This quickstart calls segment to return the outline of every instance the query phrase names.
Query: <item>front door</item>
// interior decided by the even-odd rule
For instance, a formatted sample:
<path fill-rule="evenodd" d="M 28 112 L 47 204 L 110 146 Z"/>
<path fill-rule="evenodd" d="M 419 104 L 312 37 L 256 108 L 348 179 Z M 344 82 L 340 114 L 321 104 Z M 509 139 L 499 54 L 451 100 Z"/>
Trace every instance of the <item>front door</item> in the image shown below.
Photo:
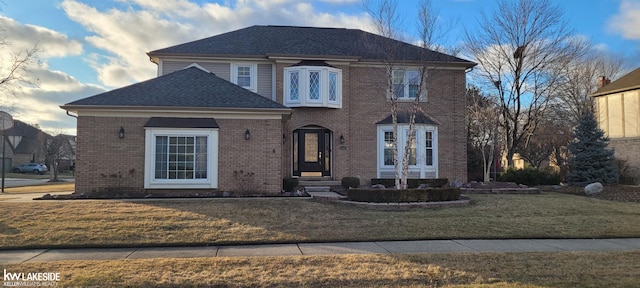
<path fill-rule="evenodd" d="M 307 177 L 317 177 L 330 176 L 331 142 L 331 131 L 324 129 L 299 129 L 294 132 L 293 154 L 294 166 L 294 176 Z"/>

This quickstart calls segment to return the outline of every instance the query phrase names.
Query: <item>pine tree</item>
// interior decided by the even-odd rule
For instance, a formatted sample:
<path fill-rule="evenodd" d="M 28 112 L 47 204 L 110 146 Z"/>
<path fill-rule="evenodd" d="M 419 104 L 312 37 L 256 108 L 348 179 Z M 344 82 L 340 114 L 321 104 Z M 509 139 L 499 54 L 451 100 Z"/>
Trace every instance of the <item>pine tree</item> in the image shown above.
<path fill-rule="evenodd" d="M 582 118 L 578 124 L 574 134 L 574 139 L 569 145 L 569 150 L 570 154 L 569 165 L 570 170 L 566 177 L 568 184 L 578 186 L 584 186 L 591 183 L 598 182 L 605 184 L 617 184 L 619 179 L 618 168 L 614 156 L 614 151 L 606 148 L 608 139 L 599 127 L 593 114 L 588 112 Z"/>

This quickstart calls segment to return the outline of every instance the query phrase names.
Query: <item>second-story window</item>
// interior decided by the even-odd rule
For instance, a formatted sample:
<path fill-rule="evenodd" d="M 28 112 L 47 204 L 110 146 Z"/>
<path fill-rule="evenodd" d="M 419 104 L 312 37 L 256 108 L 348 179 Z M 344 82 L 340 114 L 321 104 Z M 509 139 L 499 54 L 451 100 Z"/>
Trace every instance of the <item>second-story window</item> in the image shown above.
<path fill-rule="evenodd" d="M 342 70 L 328 66 L 293 66 L 284 68 L 285 75 L 284 84 L 284 105 L 291 107 L 318 107 L 341 108 L 342 98 Z"/>
<path fill-rule="evenodd" d="M 393 83 L 394 95 L 397 99 L 402 100 L 412 100 L 417 96 L 420 84 L 420 71 L 416 69 L 397 69 L 393 71 Z"/>
<path fill-rule="evenodd" d="M 232 73 L 231 82 L 236 84 L 246 89 L 256 92 L 256 84 L 257 80 L 256 71 L 256 65 L 252 64 L 237 63 L 233 65 Z"/>

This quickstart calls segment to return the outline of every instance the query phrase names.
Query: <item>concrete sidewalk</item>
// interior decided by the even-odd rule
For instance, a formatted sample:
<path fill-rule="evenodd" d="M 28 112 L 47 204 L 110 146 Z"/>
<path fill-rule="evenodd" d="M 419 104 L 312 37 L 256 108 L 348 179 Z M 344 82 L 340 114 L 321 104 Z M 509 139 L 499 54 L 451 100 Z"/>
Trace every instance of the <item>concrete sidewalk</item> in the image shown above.
<path fill-rule="evenodd" d="M 354 254 L 396 254 L 419 253 L 470 253 L 493 252 L 558 252 L 581 251 L 591 252 L 640 251 L 640 238 L 617 238 L 615 239 L 524 239 L 502 240 L 434 240 L 400 241 L 351 242 L 248 245 L 222 246 L 178 247 L 106 248 L 62 249 L 0 250 L 0 264 L 10 264 L 70 260 L 112 260 L 158 258 L 230 257 L 282 256 Z"/>

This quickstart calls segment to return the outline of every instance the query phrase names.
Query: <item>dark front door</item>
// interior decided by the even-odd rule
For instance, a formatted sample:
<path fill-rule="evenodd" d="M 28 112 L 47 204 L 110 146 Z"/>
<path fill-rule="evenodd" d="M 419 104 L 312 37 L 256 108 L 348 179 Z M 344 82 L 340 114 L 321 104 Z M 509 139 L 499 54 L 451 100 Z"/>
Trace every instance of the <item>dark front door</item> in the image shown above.
<path fill-rule="evenodd" d="M 294 175 L 302 177 L 317 177 L 330 176 L 331 142 L 331 134 L 329 130 L 323 129 L 299 129 L 294 132 L 294 160 Z"/>

